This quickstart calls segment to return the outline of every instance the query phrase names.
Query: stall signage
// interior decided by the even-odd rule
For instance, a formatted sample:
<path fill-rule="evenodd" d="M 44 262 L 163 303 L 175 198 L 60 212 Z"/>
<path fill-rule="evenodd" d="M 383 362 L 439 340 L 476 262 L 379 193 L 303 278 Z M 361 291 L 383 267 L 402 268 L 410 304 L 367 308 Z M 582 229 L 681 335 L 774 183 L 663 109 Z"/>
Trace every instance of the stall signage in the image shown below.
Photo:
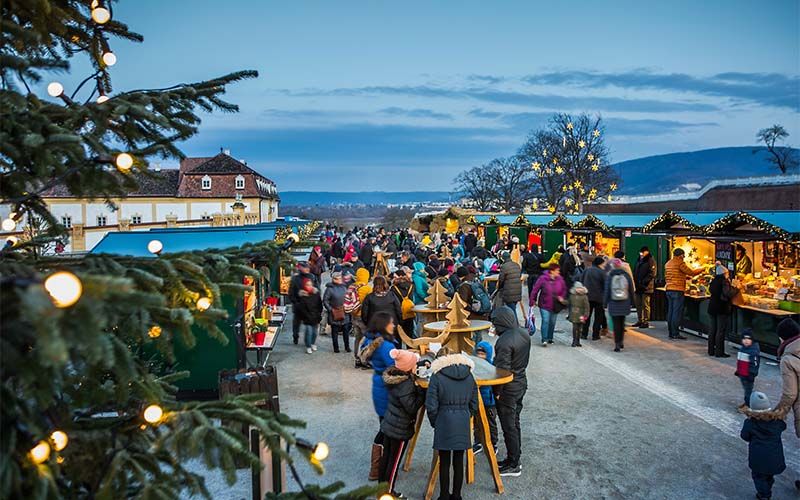
<path fill-rule="evenodd" d="M 734 270 L 734 247 L 732 243 L 728 242 L 721 242 L 717 241 L 719 242 L 715 242 L 715 260 L 720 262 L 724 266 L 730 270 Z"/>
<path fill-rule="evenodd" d="M 625 237 L 631 237 L 632 233 L 632 230 L 625 230 Z"/>

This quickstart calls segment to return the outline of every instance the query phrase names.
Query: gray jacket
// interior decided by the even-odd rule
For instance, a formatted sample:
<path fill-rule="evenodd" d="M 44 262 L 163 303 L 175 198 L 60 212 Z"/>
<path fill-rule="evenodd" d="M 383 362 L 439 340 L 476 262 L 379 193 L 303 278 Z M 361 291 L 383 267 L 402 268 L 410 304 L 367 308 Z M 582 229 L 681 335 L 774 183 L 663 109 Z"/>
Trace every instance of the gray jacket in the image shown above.
<path fill-rule="evenodd" d="M 434 438 L 433 449 L 438 450 L 466 450 L 471 447 L 470 418 L 478 412 L 478 388 L 471 371 L 474 366 L 472 360 L 460 354 L 452 354 L 435 359 L 431 367 L 432 374 L 425 401 L 427 415 L 431 424 L 434 428 Z"/>
<path fill-rule="evenodd" d="M 334 321 L 332 317 L 332 309 L 338 307 L 343 307 L 347 289 L 347 285 L 341 284 L 329 283 L 326 287 L 323 298 L 323 304 L 324 308 L 327 312 L 327 320 L 329 325 L 343 325 L 350 322 L 349 315 L 345 313 L 345 319 L 340 321 Z"/>
<path fill-rule="evenodd" d="M 609 272 L 605 285 L 605 299 L 604 301 L 610 315 L 613 316 L 627 316 L 630 312 L 633 301 L 634 291 L 633 281 L 627 271 L 623 267 Z M 612 300 L 611 295 L 611 283 L 614 276 L 621 275 L 625 277 L 628 285 L 628 298 L 624 300 Z"/>
<path fill-rule="evenodd" d="M 501 264 L 498 281 L 498 288 L 502 298 L 505 303 L 518 302 L 522 299 L 521 267 L 514 261 L 510 260 Z"/>
<path fill-rule="evenodd" d="M 601 268 L 592 266 L 588 268 L 583 272 L 582 281 L 583 285 L 587 288 L 589 301 L 593 302 L 602 303 L 604 299 L 605 282 L 606 278 L 606 272 Z"/>

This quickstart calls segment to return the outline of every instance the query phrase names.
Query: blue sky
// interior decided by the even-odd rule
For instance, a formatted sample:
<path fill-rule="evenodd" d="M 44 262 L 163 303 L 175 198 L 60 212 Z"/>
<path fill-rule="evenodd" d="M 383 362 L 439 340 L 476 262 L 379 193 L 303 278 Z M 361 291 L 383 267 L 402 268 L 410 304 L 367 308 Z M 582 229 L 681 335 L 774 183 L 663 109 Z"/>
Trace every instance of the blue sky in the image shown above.
<path fill-rule="evenodd" d="M 208 78 L 240 69 L 258 69 L 260 78 L 232 86 L 227 98 L 241 106 L 241 114 L 206 116 L 200 133 L 181 147 L 190 156 L 212 155 L 222 147 L 277 182 L 281 190 L 449 190 L 451 179 L 463 169 L 515 152 L 529 130 L 544 124 L 552 112 L 600 113 L 606 121 L 606 137 L 614 161 L 670 152 L 753 144 L 756 130 L 778 122 L 788 127 L 791 145 L 800 145 L 800 1 L 784 0 L 765 2 L 727 0 L 650 2 L 634 1 L 447 1 L 301 1 L 125 0 L 115 6 L 115 17 L 146 37 L 143 44 L 113 43 L 119 60 L 112 72 L 116 89 L 156 87 Z M 65 84 L 83 76 L 77 64 Z"/>

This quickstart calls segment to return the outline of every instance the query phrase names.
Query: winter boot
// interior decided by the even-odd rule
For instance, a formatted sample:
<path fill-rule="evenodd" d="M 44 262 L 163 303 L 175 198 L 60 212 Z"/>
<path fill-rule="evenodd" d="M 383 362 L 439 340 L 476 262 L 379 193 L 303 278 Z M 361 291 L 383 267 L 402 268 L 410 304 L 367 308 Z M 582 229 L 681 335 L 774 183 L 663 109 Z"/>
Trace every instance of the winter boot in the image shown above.
<path fill-rule="evenodd" d="M 383 452 L 383 445 L 373 443 L 372 447 L 371 456 L 371 463 L 368 480 L 373 481 L 378 480 L 379 476 L 379 472 L 381 459 Z"/>

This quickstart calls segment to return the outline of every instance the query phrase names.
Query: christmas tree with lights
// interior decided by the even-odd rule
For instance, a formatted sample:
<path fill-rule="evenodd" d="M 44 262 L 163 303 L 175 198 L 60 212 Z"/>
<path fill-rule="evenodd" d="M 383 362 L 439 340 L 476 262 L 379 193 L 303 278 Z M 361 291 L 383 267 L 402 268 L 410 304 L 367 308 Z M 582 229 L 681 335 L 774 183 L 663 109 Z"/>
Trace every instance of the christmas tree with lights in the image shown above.
<path fill-rule="evenodd" d="M 216 323 L 228 315 L 221 305 L 222 293 L 247 291 L 242 278 L 259 274 L 247 264 L 253 255 L 277 261 L 281 249 L 271 243 L 213 252 L 165 253 L 156 258 L 92 255 L 70 258 L 54 257 L 46 250 L 67 233 L 49 211 L 41 195 L 57 184 L 65 187 L 74 196 L 110 201 L 136 188 L 136 179 L 148 175 L 148 159 L 182 157 L 175 144 L 198 132 L 198 110 L 232 112 L 239 109 L 221 98 L 229 84 L 258 75 L 253 71 L 241 71 L 207 81 L 159 89 L 113 92 L 110 70 L 118 61 L 109 40 L 143 41 L 116 17 L 109 0 L 5 0 L 0 6 L 2 21 L 0 52 L 0 198 L 13 209 L 2 229 L 11 232 L 23 224 L 37 228 L 8 238 L 0 255 L 0 374 L 2 381 L 0 415 L 0 498 L 174 498 L 198 495 L 211 498 L 202 475 L 186 467 L 195 458 L 209 469 L 220 469 L 231 485 L 236 479 L 236 462 L 260 465 L 245 437 L 230 424 L 246 425 L 259 430 L 270 448 L 291 463 L 292 457 L 278 445 L 280 439 L 293 446 L 321 473 L 324 445 L 313 446 L 293 435 L 304 423 L 255 406 L 254 397 L 244 396 L 201 402 L 178 402 L 174 382 L 186 374 L 169 370 L 176 339 L 191 347 L 195 341 L 193 325 L 221 342 L 229 341 Z M 69 71 L 73 57 L 87 57 L 93 72 L 71 90 L 58 81 L 46 81 L 54 71 Z M 274 498 L 333 498 L 342 485 L 306 486 L 295 476 L 303 491 L 270 496 Z M 363 488 L 345 495 L 349 498 L 367 498 L 376 488 Z M 50 98 L 37 94 L 45 85 Z"/>

